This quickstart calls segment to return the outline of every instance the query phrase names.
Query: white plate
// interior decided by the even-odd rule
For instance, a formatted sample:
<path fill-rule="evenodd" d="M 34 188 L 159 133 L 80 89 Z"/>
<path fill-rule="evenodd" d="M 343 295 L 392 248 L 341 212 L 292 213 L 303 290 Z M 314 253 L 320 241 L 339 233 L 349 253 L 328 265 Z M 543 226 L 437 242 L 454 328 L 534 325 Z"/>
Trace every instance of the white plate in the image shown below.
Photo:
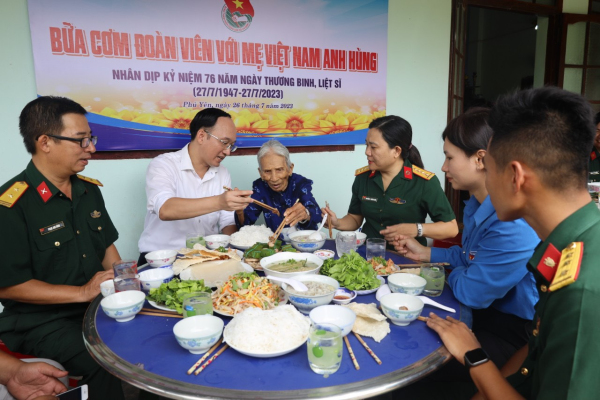
<path fill-rule="evenodd" d="M 308 337 L 308 331 L 306 337 L 302 342 L 287 349 L 279 351 L 267 353 L 256 352 L 252 351 L 242 350 L 237 348 L 228 341 L 228 337 L 226 327 L 223 333 L 223 337 L 224 341 L 232 348 L 237 351 L 243 354 L 251 357 L 262 358 L 269 358 L 276 357 L 290 353 L 294 351 L 303 345 L 306 341 Z"/>
<path fill-rule="evenodd" d="M 396 268 L 394 273 L 400 272 L 401 270 L 398 266 L 394 264 L 395 269 Z M 378 274 L 378 276 L 382 277 L 386 277 L 390 275 L 391 274 L 384 273 L 386 274 Z M 414 264 L 417 265 L 419 264 Z M 376 272 L 377 274 L 377 271 Z"/>
<path fill-rule="evenodd" d="M 154 301 L 150 300 L 148 300 L 149 304 L 158 309 L 166 311 L 175 311 L 176 313 L 176 309 L 167 307 L 168 306 L 158 304 Z"/>
<path fill-rule="evenodd" d="M 251 246 L 252 248 L 252 245 L 248 246 L 234 245 L 236 244 L 230 243 L 230 246 L 240 250 L 244 250 L 242 251 L 248 250 Z"/>
<path fill-rule="evenodd" d="M 180 273 L 180 279 L 183 280 L 199 280 L 191 276 L 191 269 L 189 268 L 184 270 Z M 244 268 L 245 272 L 254 272 L 254 270 L 249 264 L 242 262 L 241 263 L 242 267 Z"/>
<path fill-rule="evenodd" d="M 365 290 L 356 290 L 357 295 L 365 295 L 373 293 L 377 291 L 381 285 L 385 284 L 385 279 L 381 276 L 377 276 L 377 278 L 380 282 L 380 285 L 377 287 L 373 289 Z"/>

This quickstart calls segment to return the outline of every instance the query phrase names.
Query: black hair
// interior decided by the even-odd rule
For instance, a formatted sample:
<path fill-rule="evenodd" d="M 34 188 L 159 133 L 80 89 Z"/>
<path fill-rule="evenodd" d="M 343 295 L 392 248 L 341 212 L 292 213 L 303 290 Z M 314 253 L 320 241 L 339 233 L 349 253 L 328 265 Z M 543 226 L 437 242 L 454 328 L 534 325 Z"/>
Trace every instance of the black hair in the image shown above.
<path fill-rule="evenodd" d="M 464 113 L 451 120 L 443 132 L 442 137 L 443 140 L 448 139 L 449 142 L 463 151 L 467 157 L 471 157 L 481 149 L 486 149 L 493 132 L 487 121 L 490 112 L 490 108 L 474 107 L 469 109 Z"/>
<path fill-rule="evenodd" d="M 600 122 L 600 112 L 599 112 L 597 113 L 596 113 L 594 121 L 597 126 Z"/>
<path fill-rule="evenodd" d="M 27 104 L 23 109 L 19 118 L 19 127 L 26 149 L 30 154 L 34 155 L 36 151 L 35 143 L 39 137 L 45 134 L 60 135 L 64 128 L 62 117 L 66 114 L 73 113 L 83 115 L 88 113 L 81 105 L 68 98 L 55 96 L 41 96 Z"/>
<path fill-rule="evenodd" d="M 420 154 L 416 146 L 412 145 L 412 128 L 409 122 L 398 116 L 390 115 L 374 119 L 369 125 L 369 129 L 378 129 L 381 133 L 383 138 L 391 150 L 398 145 L 402 149 L 401 156 L 404 159 L 408 159 L 412 164 L 424 169 L 424 166 Z"/>
<path fill-rule="evenodd" d="M 594 116 L 591 106 L 582 96 L 554 87 L 549 86 L 543 88 L 526 90 L 512 93 L 499 97 L 491 111 L 488 122 L 494 132 L 487 151 L 493 156 L 498 168 L 503 169 L 510 161 L 517 160 L 535 170 L 544 185 L 561 191 L 574 188 L 580 189 L 587 187 L 588 171 L 588 161 L 592 148 L 595 135 Z"/>
<path fill-rule="evenodd" d="M 210 128 L 214 127 L 217 122 L 218 118 L 223 117 L 231 118 L 231 115 L 224 111 L 220 109 L 214 108 L 205 108 L 196 114 L 190 125 L 191 140 L 194 140 L 199 130 L 205 128 Z"/>

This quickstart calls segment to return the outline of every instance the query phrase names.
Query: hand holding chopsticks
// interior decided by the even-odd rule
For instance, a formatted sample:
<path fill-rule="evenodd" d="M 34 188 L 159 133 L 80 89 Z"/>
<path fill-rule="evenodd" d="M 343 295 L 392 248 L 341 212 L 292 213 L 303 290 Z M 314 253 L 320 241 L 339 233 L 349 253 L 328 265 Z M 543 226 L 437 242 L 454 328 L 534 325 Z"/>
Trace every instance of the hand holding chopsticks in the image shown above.
<path fill-rule="evenodd" d="M 269 247 L 273 247 L 273 246 L 280 234 L 284 226 L 286 225 L 287 219 L 284 217 L 281 223 L 278 227 L 276 231 L 273 236 L 270 237 L 269 243 Z M 298 203 L 299 201 L 299 199 L 298 198 L 294 204 L 294 205 Z"/>
<path fill-rule="evenodd" d="M 275 215 L 280 216 L 280 212 L 277 209 L 266 204 L 251 198 L 252 202 L 270 211 L 275 214 Z M 224 189 L 228 191 L 231 191 L 234 190 L 226 186 L 223 186 L 223 190 Z"/>

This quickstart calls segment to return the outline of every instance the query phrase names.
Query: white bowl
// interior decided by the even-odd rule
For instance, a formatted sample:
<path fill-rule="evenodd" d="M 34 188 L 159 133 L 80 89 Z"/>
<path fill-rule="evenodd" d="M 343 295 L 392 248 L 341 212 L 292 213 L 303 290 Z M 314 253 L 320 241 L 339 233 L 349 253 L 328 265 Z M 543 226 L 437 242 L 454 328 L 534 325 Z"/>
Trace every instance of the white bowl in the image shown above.
<path fill-rule="evenodd" d="M 231 239 L 229 235 L 220 234 L 217 234 L 213 235 L 205 236 L 204 239 L 208 248 L 212 250 L 215 250 L 220 247 L 227 247 L 229 244 Z"/>
<path fill-rule="evenodd" d="M 420 315 L 424 305 L 423 301 L 419 297 L 401 293 L 392 293 L 382 297 L 380 301 L 383 313 L 390 319 L 393 324 L 401 326 L 405 326 L 416 319 Z M 400 310 L 400 306 L 405 306 L 409 310 Z"/>
<path fill-rule="evenodd" d="M 295 278 L 302 275 L 313 274 L 317 274 L 322 266 L 324 261 L 314 254 L 304 253 L 280 252 L 268 257 L 265 257 L 260 260 L 260 265 L 263 269 L 265 275 L 270 275 L 283 278 Z M 292 272 L 281 272 L 273 271 L 268 268 L 268 265 L 283 261 L 286 261 L 290 259 L 299 260 L 307 260 L 316 264 L 317 268 L 308 271 Z"/>
<path fill-rule="evenodd" d="M 281 236 L 283 240 L 283 241 L 288 242 L 290 241 L 289 236 L 289 234 L 298 231 L 294 228 L 290 227 L 285 227 L 287 228 L 283 228 L 281 232 Z"/>
<path fill-rule="evenodd" d="M 312 281 L 326 284 L 331 286 L 335 289 L 329 293 L 317 296 L 309 296 L 301 294 L 292 293 L 287 290 L 289 286 L 285 283 L 282 284 L 282 288 L 286 293 L 290 302 L 302 313 L 307 314 L 316 307 L 328 304 L 332 301 L 335 292 L 339 287 L 338 281 L 332 278 L 322 275 L 316 275 L 313 274 L 309 275 L 303 275 L 295 276 L 294 279 L 304 283 Z"/>
<path fill-rule="evenodd" d="M 142 290 L 147 292 L 153 288 L 159 288 L 162 283 L 167 283 L 172 280 L 174 274 L 172 268 L 168 267 L 164 268 L 160 268 L 147 270 L 139 273 L 141 284 Z"/>
<path fill-rule="evenodd" d="M 294 248 L 302 252 L 313 252 L 322 248 L 325 242 L 326 238 L 324 234 L 320 233 L 322 240 L 312 240 L 307 242 L 297 240 L 302 237 L 307 236 L 318 231 L 312 230 L 304 230 L 302 231 L 297 231 L 289 234 L 289 240 Z"/>
<path fill-rule="evenodd" d="M 313 252 L 313 253 L 323 260 L 325 260 L 331 258 L 335 256 L 335 252 L 331 250 L 325 249 L 320 249 L 322 250 L 317 250 Z"/>
<path fill-rule="evenodd" d="M 193 354 L 203 354 L 218 341 L 223 331 L 224 323 L 221 318 L 210 315 L 198 315 L 182 319 L 173 326 L 173 332 L 179 345 Z"/>
<path fill-rule="evenodd" d="M 411 295 L 420 295 L 423 291 L 427 282 L 424 278 L 416 275 L 404 273 L 396 273 L 388 276 L 388 285 L 392 293 L 403 293 Z"/>
<path fill-rule="evenodd" d="M 345 336 L 350 333 L 356 319 L 356 315 L 354 311 L 349 308 L 338 305 L 325 305 L 314 308 L 310 313 L 309 316 L 313 323 L 329 323 L 338 326 L 342 331 L 342 335 Z"/>
<path fill-rule="evenodd" d="M 342 287 L 341 287 L 334 293 L 333 302 L 336 304 L 348 304 L 353 300 L 355 299 L 357 295 L 356 291 L 352 290 Z"/>
<path fill-rule="evenodd" d="M 115 293 L 114 281 L 112 279 L 102 282 L 100 285 L 100 289 L 103 296 L 104 297 L 106 297 L 110 295 Z"/>
<path fill-rule="evenodd" d="M 177 250 L 156 250 L 158 251 L 149 252 L 145 257 L 148 263 L 152 267 L 162 267 L 167 265 L 171 265 L 175 261 L 177 254 Z"/>
<path fill-rule="evenodd" d="M 367 236 L 365 233 L 361 232 L 356 232 L 357 244 L 357 246 L 360 246 L 364 244 L 367 238 Z"/>
<path fill-rule="evenodd" d="M 132 320 L 138 312 L 142 309 L 146 296 L 143 292 L 135 290 L 126 291 L 115 293 L 108 296 L 103 299 L 100 304 L 106 315 L 117 320 L 119 322 L 124 322 Z"/>

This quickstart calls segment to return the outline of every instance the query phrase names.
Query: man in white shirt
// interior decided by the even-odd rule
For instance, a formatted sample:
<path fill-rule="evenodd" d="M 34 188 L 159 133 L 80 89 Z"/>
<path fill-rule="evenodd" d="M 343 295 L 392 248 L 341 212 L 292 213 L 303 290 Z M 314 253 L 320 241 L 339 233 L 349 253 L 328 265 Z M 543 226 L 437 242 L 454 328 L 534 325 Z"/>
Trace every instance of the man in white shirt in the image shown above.
<path fill-rule="evenodd" d="M 190 143 L 177 152 L 163 154 L 155 158 L 149 165 L 146 176 L 147 211 L 145 219 L 144 229 L 138 244 L 141 255 L 140 263 L 145 253 L 160 249 L 177 249 L 185 247 L 186 235 L 192 233 L 207 235 L 219 233 L 230 234 L 237 230 L 233 211 L 243 209 L 253 200 L 249 197 L 253 191 L 224 191 L 223 186 L 231 187 L 231 179 L 228 170 L 220 165 L 224 158 L 236 150 L 237 130 L 229 114 L 217 108 L 208 108 L 198 112 L 190 125 L 191 139 Z"/>

